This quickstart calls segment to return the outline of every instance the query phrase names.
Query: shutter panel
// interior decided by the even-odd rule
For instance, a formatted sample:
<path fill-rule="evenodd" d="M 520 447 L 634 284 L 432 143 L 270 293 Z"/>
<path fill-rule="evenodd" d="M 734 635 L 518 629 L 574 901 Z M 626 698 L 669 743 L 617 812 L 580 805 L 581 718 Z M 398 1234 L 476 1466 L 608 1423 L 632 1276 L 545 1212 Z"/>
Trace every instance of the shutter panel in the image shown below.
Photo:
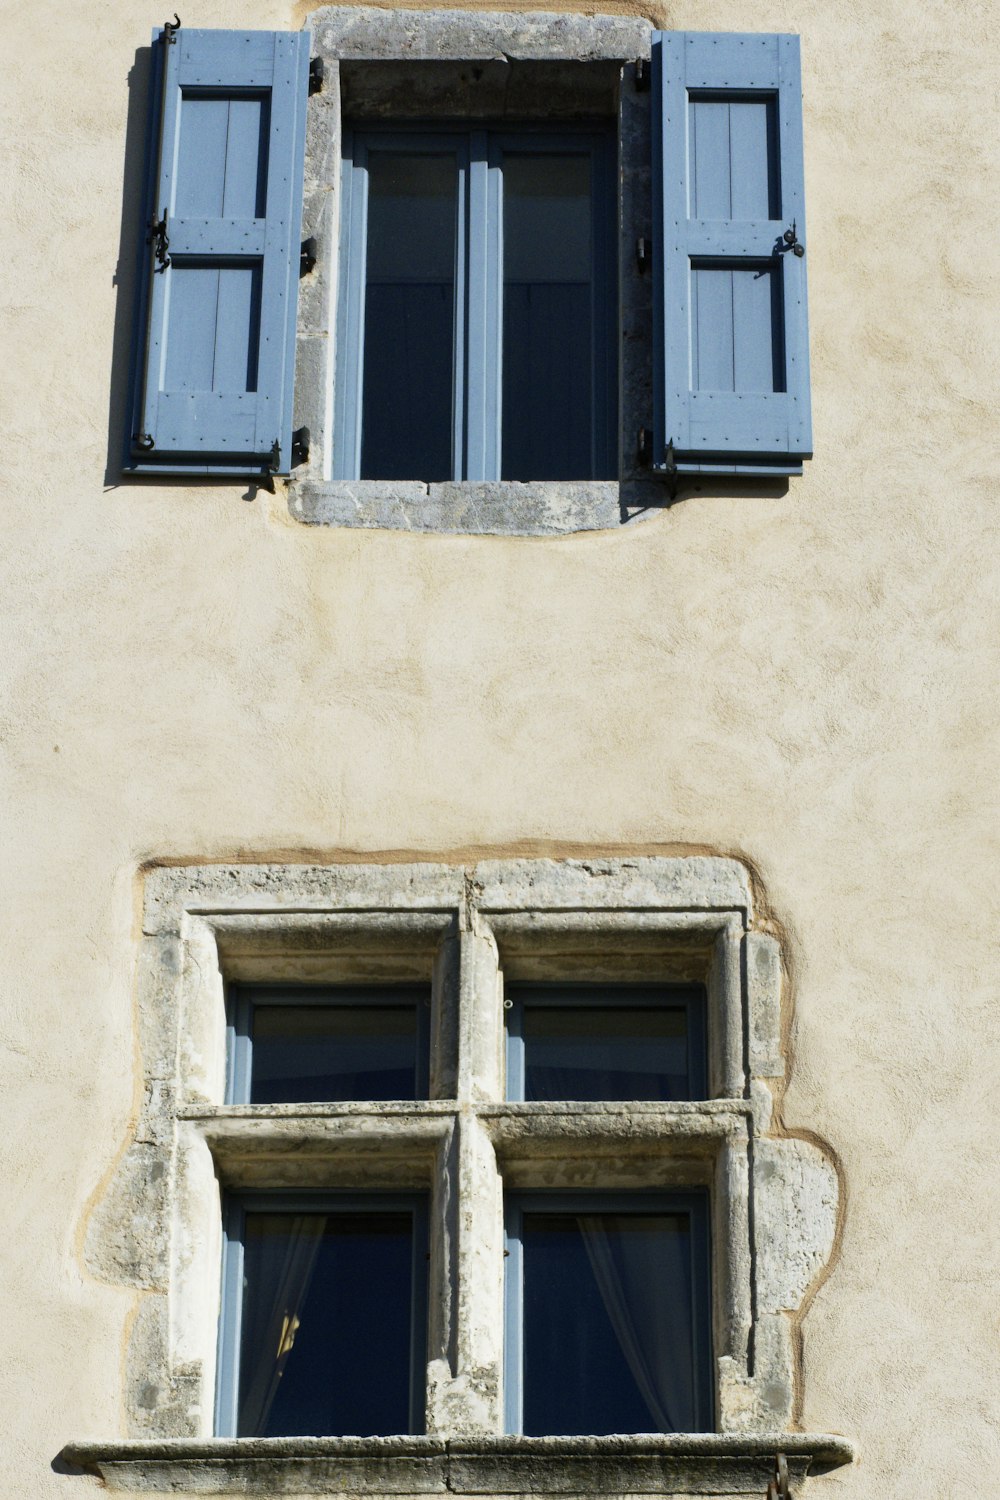
<path fill-rule="evenodd" d="M 154 40 L 158 128 L 153 142 L 150 211 L 157 221 L 166 216 L 166 265 L 153 234 L 147 249 L 142 288 L 148 333 L 140 365 L 129 470 L 151 472 L 288 472 L 291 455 L 291 422 L 309 53 L 309 33 L 181 30 Z"/>
<path fill-rule="evenodd" d="M 794 224 L 798 248 L 805 244 L 799 42 L 796 36 L 659 32 L 653 37 L 656 316 L 654 352 L 656 466 L 669 465 L 668 444 L 680 470 L 779 474 L 799 471 L 801 460 L 812 455 L 806 305 L 806 261 L 784 237 Z"/>

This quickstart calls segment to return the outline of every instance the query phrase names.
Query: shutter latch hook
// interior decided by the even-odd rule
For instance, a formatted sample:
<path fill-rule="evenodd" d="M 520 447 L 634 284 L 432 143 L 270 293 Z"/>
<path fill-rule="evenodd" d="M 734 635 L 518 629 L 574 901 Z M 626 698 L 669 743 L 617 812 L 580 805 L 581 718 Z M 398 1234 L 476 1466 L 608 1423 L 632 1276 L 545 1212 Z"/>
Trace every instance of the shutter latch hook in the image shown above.
<path fill-rule="evenodd" d="M 798 241 L 797 234 L 796 221 L 793 220 L 792 226 L 784 231 L 782 238 L 783 242 L 782 248 L 790 249 L 795 256 L 800 258 L 804 256 L 805 252 L 805 248 L 803 244 Z"/>

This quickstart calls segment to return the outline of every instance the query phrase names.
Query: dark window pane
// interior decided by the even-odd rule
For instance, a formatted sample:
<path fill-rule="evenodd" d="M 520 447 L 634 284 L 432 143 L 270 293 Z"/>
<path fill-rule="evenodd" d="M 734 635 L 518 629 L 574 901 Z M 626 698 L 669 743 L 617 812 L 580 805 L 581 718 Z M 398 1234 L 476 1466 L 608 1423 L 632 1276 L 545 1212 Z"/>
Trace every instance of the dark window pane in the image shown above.
<path fill-rule="evenodd" d="M 517 480 L 582 479 L 594 477 L 593 438 L 593 369 L 595 361 L 593 307 L 593 193 L 590 154 L 507 155 L 503 164 L 504 273 L 503 310 L 502 477 Z"/>
<path fill-rule="evenodd" d="M 327 1102 L 362 1100 L 411 1099 L 418 1097 L 416 1003 L 396 1005 L 307 1004 L 303 1005 L 253 1005 L 250 1103 Z"/>
<path fill-rule="evenodd" d="M 455 156 L 371 152 L 368 163 L 367 281 L 365 313 L 361 478 L 439 481 L 452 478 L 452 426 L 457 168 Z"/>
<path fill-rule="evenodd" d="M 707 1090 L 703 1037 L 704 997 L 700 990 L 687 991 L 687 1003 L 677 1003 L 676 987 L 631 986 L 625 989 L 592 985 L 512 989 L 520 1008 L 520 1030 L 523 1040 L 524 1098 L 528 1100 L 633 1100 L 666 1101 L 705 1097 Z"/>
<path fill-rule="evenodd" d="M 693 1323 L 694 1294 L 690 1216 L 685 1213 L 604 1213 L 584 1214 L 527 1212 L 523 1217 L 523 1431 L 529 1435 L 692 1431 L 700 1426 L 696 1343 L 701 1341 Z"/>
<path fill-rule="evenodd" d="M 412 1216 L 404 1212 L 325 1214 L 248 1213 L 245 1220 L 243 1321 L 241 1334 L 238 1436 L 389 1434 L 410 1431 L 412 1272 Z"/>

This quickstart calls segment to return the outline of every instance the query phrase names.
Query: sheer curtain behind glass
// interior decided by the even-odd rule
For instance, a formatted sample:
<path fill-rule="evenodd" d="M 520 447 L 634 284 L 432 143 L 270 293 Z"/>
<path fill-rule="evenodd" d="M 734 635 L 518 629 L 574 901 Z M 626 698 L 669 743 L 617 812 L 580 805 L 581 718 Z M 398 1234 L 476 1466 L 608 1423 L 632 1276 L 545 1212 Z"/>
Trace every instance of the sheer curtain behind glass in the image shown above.
<path fill-rule="evenodd" d="M 699 1427 L 696 1357 L 694 1349 L 692 1239 L 688 1214 L 654 1213 L 525 1213 L 523 1217 L 523 1430 L 527 1435 L 689 1431 Z"/>
<path fill-rule="evenodd" d="M 246 1213 L 243 1259 L 244 1279 L 237 1436 L 362 1435 L 402 1433 L 411 1430 L 412 1283 L 413 1221 L 409 1212 Z"/>

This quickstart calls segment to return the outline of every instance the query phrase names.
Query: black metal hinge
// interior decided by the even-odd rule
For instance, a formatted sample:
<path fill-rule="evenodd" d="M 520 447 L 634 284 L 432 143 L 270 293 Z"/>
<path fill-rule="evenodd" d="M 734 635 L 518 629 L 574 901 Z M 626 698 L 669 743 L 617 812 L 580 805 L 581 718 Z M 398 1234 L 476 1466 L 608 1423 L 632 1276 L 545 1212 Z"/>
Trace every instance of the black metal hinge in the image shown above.
<path fill-rule="evenodd" d="M 636 90 L 640 92 L 648 91 L 650 87 L 650 79 L 649 60 L 642 58 L 638 58 L 635 63 L 634 81 Z"/>
<path fill-rule="evenodd" d="M 309 457 L 311 437 L 310 430 L 306 425 L 295 430 L 292 435 L 291 458 L 291 463 L 294 467 L 308 462 Z"/>
<path fill-rule="evenodd" d="M 310 96 L 322 91 L 325 76 L 325 64 L 322 57 L 310 58 L 308 92 Z"/>
<path fill-rule="evenodd" d="M 168 254 L 169 242 L 167 231 L 167 211 L 165 207 L 161 219 L 156 219 L 155 210 L 150 225 L 147 241 L 153 245 L 155 257 L 158 263 L 155 272 L 163 272 L 170 266 L 171 260 Z"/>
<path fill-rule="evenodd" d="M 163 36 L 165 44 L 174 44 L 176 40 L 176 33 L 181 27 L 181 21 L 178 14 L 174 12 L 174 18 L 173 22 L 168 21 L 163 24 Z"/>
<path fill-rule="evenodd" d="M 648 468 L 652 461 L 652 432 L 642 425 L 638 430 L 637 435 L 636 454 L 637 462 L 640 467 Z"/>
<path fill-rule="evenodd" d="M 641 274 L 645 273 L 649 264 L 651 244 L 648 237 L 642 236 L 636 240 L 636 260 L 638 269 Z"/>
<path fill-rule="evenodd" d="M 672 501 L 676 496 L 679 479 L 676 459 L 672 437 L 665 447 L 663 465 L 659 472 L 668 485 L 669 491 L 669 497 Z"/>
<path fill-rule="evenodd" d="M 300 256 L 300 276 L 307 275 L 316 266 L 318 255 L 318 250 L 316 238 L 311 236 L 301 243 Z"/>

